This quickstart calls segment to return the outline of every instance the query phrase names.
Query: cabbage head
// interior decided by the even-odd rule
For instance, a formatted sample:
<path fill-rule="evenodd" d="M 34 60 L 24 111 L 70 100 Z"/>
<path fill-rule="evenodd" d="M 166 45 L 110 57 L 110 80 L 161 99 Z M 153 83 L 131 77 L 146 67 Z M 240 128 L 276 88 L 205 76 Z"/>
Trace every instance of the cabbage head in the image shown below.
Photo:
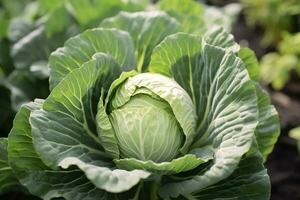
<path fill-rule="evenodd" d="M 47 99 L 37 99 L 33 102 L 23 105 L 15 118 L 13 127 L 7 140 L 2 145 L 7 152 L 5 159 L 6 167 L 26 189 L 30 193 L 43 199 L 92 200 L 132 199 L 136 200 L 181 199 L 222 200 L 237 199 L 266 200 L 270 198 L 270 181 L 263 163 L 271 152 L 279 134 L 278 116 L 267 95 L 258 84 L 257 80 L 259 73 L 256 57 L 252 51 L 235 43 L 233 37 L 221 28 L 215 28 L 202 35 L 181 32 L 180 22 L 163 12 L 143 12 L 131 13 L 121 12 L 117 16 L 105 19 L 97 28 L 88 30 L 68 40 L 63 46 L 52 53 L 49 59 L 51 93 Z"/>

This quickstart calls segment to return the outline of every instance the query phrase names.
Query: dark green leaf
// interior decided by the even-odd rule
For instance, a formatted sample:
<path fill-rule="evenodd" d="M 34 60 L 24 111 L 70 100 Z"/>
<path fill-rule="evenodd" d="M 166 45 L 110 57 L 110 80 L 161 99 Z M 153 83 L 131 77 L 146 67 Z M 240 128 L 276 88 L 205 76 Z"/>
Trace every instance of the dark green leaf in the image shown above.
<path fill-rule="evenodd" d="M 75 69 L 81 67 L 82 64 L 92 59 L 93 55 L 97 53 L 107 53 L 113 56 L 116 61 L 120 64 L 124 70 L 128 70 L 136 68 L 136 59 L 134 53 L 134 49 L 133 44 L 131 38 L 127 32 L 122 31 L 114 29 L 108 29 L 98 28 L 94 29 L 88 30 L 81 34 L 68 40 L 65 44 L 63 48 L 58 49 L 52 53 L 49 59 L 50 71 L 50 88 L 52 89 L 69 73 Z"/>
<path fill-rule="evenodd" d="M 271 106 L 271 101 L 268 95 L 257 83 L 256 86 L 256 90 L 258 101 L 259 122 L 255 130 L 256 139 L 257 141 L 259 150 L 262 154 L 264 158 L 265 161 L 270 153 L 271 153 L 278 138 L 280 133 L 279 118 L 278 114 L 274 106 L 272 104 Z"/>
<path fill-rule="evenodd" d="M 166 36 L 176 32 L 179 30 L 179 23 L 173 18 L 163 12 L 154 11 L 152 12 L 137 12 L 135 13 L 121 12 L 114 17 L 105 19 L 100 25 L 101 27 L 112 28 L 118 28 L 126 31 L 130 33 L 134 42 L 135 46 L 135 53 L 138 59 L 138 64 L 137 69 L 139 72 L 146 71 L 149 63 L 151 54 L 154 47 L 163 40 Z"/>
<path fill-rule="evenodd" d="M 23 189 L 19 182 L 8 163 L 7 152 L 7 139 L 5 138 L 0 138 L 0 194 L 10 191 L 12 191 L 23 190 Z"/>
<path fill-rule="evenodd" d="M 30 121 L 32 125 L 33 139 L 36 150 L 39 154 L 44 162 L 50 167 L 54 169 L 58 169 L 58 165 L 65 157 L 76 157 L 87 163 L 94 164 L 100 164 L 100 166 L 110 166 L 109 162 L 109 156 L 104 151 L 96 131 L 94 120 L 98 101 L 102 92 L 108 91 L 109 87 L 113 80 L 117 78 L 121 73 L 121 69 L 111 56 L 107 55 L 97 56 L 97 53 L 93 59 L 85 64 L 80 68 L 75 69 L 62 80 L 60 84 L 55 87 L 43 105 L 43 109 L 37 110 L 32 113 L 30 117 Z"/>

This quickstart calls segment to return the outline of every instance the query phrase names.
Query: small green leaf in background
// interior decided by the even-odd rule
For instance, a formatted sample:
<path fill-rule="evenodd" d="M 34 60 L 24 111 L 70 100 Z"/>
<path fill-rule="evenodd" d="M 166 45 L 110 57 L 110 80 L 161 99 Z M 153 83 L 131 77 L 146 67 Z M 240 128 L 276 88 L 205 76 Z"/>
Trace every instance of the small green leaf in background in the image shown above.
<path fill-rule="evenodd" d="M 63 5 L 64 1 L 65 0 L 39 0 L 40 6 L 42 7 L 39 7 L 45 11 L 45 12 L 48 11 L 52 11 Z"/>
<path fill-rule="evenodd" d="M 295 128 L 291 130 L 290 129 L 289 135 L 290 137 L 296 140 L 297 140 L 297 145 L 299 153 L 300 153 L 300 127 L 296 127 L 298 128 Z"/>
<path fill-rule="evenodd" d="M 6 37 L 9 24 L 9 20 L 8 17 L 5 16 L 5 14 L 4 10 L 0 8 L 0 40 L 5 37 Z"/>
<path fill-rule="evenodd" d="M 7 77 L 6 82 L 6 87 L 10 89 L 10 97 L 11 105 L 13 110 L 18 111 L 21 105 L 28 102 L 36 97 L 45 98 L 48 94 L 49 92 L 48 87 L 47 80 L 41 80 L 34 77 L 33 74 L 38 72 L 36 71 L 33 73 L 26 70 L 15 70 Z"/>
<path fill-rule="evenodd" d="M 300 33 L 291 34 L 293 33 L 284 32 L 283 35 L 283 39 L 278 45 L 278 49 L 281 54 L 294 54 L 298 56 L 300 56 Z"/>
<path fill-rule="evenodd" d="M 68 25 L 70 25 L 70 20 L 71 20 L 69 15 L 64 7 L 62 7 L 55 9 L 55 10 L 48 14 L 48 18 L 46 22 L 45 29 L 46 34 L 48 38 L 49 38 L 55 34 L 66 30 Z"/>
<path fill-rule="evenodd" d="M 290 71 L 297 66 L 298 62 L 298 58 L 295 55 L 291 54 L 287 54 L 281 55 L 278 53 L 269 53 L 263 57 L 260 64 L 261 64 L 261 73 L 260 73 L 262 81 L 268 84 L 272 84 L 273 88 L 277 90 L 281 89 L 287 84 L 290 79 Z"/>
<path fill-rule="evenodd" d="M 106 17 L 112 16 L 116 14 L 121 10 L 122 6 L 122 1 L 120 0 L 96 0 L 98 1 L 90 0 L 67 0 L 67 7 L 69 10 L 74 16 L 78 21 L 80 25 L 84 27 L 89 25 L 98 19 L 102 19 Z"/>
<path fill-rule="evenodd" d="M 266 47 L 272 45 L 277 44 L 282 38 L 282 33 L 286 31 L 291 32 L 295 31 L 295 27 L 299 26 L 299 21 L 298 17 L 300 13 L 300 5 L 298 0 L 287 0 L 289 1 L 283 0 L 242 0 L 241 4 L 244 10 L 247 25 L 254 27 L 257 26 L 261 27 L 264 31 L 263 38 L 261 42 L 262 46 Z"/>
<path fill-rule="evenodd" d="M 109 166 L 109 162 L 110 156 L 105 153 L 97 134 L 94 122 L 93 107 L 93 102 L 98 101 L 101 94 L 99 89 L 103 87 L 103 92 L 107 91 L 112 81 L 120 75 L 121 69 L 111 56 L 102 56 L 90 61 L 80 68 L 75 69 L 71 72 L 62 80 L 60 84 L 55 87 L 43 105 L 43 109 L 33 111 L 31 115 L 30 120 L 35 148 L 45 164 L 54 169 L 58 169 L 58 163 L 65 158 L 77 156 L 84 162 L 91 164 L 100 164 L 100 166 Z"/>
<path fill-rule="evenodd" d="M 66 33 L 57 37 L 52 37 L 51 39 L 47 39 L 45 32 L 45 27 L 41 26 L 39 28 L 35 29 L 20 39 L 12 46 L 11 55 L 14 61 L 15 67 L 18 69 L 29 69 L 32 64 L 39 61 L 47 61 L 50 53 L 62 44 L 66 39 L 70 37 L 70 34 Z"/>

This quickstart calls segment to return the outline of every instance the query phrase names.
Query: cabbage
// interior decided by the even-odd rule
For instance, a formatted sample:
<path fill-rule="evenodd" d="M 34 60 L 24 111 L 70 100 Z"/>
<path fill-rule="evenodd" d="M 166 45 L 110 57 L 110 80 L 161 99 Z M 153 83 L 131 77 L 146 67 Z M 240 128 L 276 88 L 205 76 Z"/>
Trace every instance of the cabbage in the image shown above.
<path fill-rule="evenodd" d="M 25 186 L 30 193 L 44 199 L 61 198 L 70 200 L 113 199 L 239 199 L 266 200 L 270 198 L 270 181 L 263 163 L 271 152 L 279 134 L 278 116 L 267 95 L 257 83 L 258 67 L 255 55 L 248 49 L 241 49 L 234 41 L 233 37 L 221 28 L 211 29 L 202 36 L 180 32 L 180 22 L 163 12 L 154 11 L 150 12 L 128 13 L 122 12 L 114 17 L 106 19 L 101 23 L 99 28 L 90 29 L 68 40 L 64 46 L 52 53 L 49 60 L 51 93 L 45 100 L 37 99 L 33 102 L 23 105 L 15 118 L 13 127 L 8 138 L 8 154 L 5 166 L 11 169 L 20 183 Z"/>

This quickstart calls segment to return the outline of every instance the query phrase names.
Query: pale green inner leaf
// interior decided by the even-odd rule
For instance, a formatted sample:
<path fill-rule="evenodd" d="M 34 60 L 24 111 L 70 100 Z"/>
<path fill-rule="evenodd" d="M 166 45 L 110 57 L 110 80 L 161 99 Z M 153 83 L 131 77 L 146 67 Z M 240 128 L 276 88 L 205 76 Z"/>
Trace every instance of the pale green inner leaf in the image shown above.
<path fill-rule="evenodd" d="M 167 175 L 174 174 L 191 170 L 206 162 L 211 159 L 213 158 L 209 156 L 202 158 L 192 154 L 187 154 L 183 156 L 172 160 L 168 162 L 161 162 L 159 163 L 151 161 L 153 160 L 148 160 L 144 161 L 133 158 L 115 159 L 114 161 L 116 164 L 118 168 L 124 169 L 128 170 L 141 169 L 152 172 L 152 173 L 165 174 Z"/>

